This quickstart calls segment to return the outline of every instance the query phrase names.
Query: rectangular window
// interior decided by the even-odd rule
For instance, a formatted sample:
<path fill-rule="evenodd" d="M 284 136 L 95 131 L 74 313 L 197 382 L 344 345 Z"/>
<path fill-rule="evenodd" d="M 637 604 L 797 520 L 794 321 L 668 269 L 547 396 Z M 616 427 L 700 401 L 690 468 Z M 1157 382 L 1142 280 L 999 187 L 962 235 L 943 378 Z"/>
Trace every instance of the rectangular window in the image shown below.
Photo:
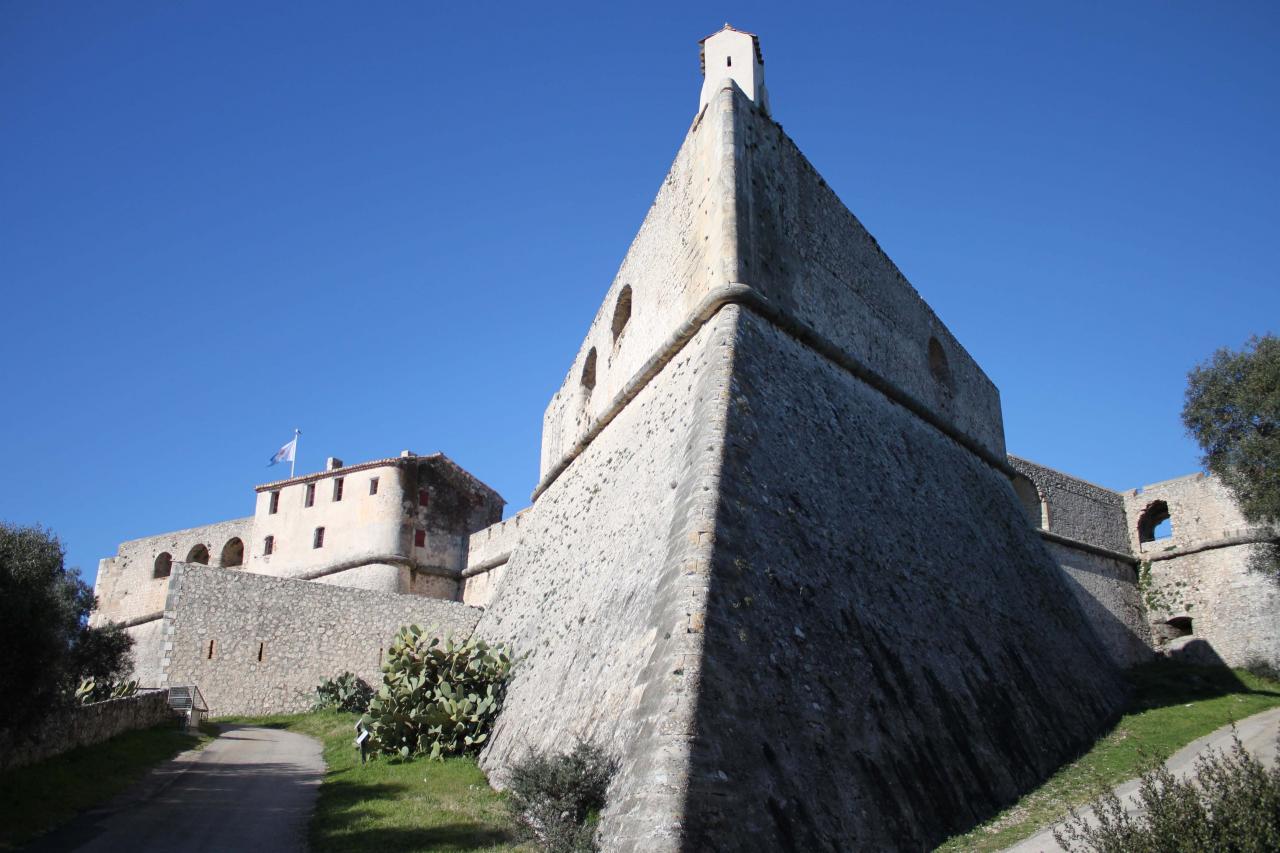
<path fill-rule="evenodd" d="M 269 514 L 276 514 L 278 510 L 280 493 L 278 490 L 270 493 L 269 508 Z"/>
<path fill-rule="evenodd" d="M 265 537 L 263 544 L 263 553 L 268 556 L 274 553 L 274 536 L 269 535 Z"/>
<path fill-rule="evenodd" d="M 344 484 L 344 478 L 337 478 L 334 480 L 333 493 L 333 501 L 338 502 L 342 500 Z"/>
<path fill-rule="evenodd" d="M 419 507 L 428 507 L 430 498 L 428 489 L 419 489 L 418 499 Z"/>
<path fill-rule="evenodd" d="M 313 538 L 313 548 L 318 549 L 323 547 L 324 541 L 325 527 L 316 527 Z"/>
<path fill-rule="evenodd" d="M 310 507 L 314 505 L 315 495 L 315 483 L 309 483 L 306 487 L 304 505 L 304 507 Z"/>
<path fill-rule="evenodd" d="M 415 532 L 414 543 L 416 547 L 425 547 L 426 541 L 426 531 L 422 529 L 416 529 Z"/>
<path fill-rule="evenodd" d="M 378 492 L 378 488 L 379 478 L 374 477 L 370 479 L 369 494 L 372 495 L 376 495 Z"/>

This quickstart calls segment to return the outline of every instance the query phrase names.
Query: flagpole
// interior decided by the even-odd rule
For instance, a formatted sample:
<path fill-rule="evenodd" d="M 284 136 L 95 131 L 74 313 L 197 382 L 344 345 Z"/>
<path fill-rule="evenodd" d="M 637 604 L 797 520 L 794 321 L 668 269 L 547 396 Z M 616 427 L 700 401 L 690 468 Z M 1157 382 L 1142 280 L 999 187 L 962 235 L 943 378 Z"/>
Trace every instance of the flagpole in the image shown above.
<path fill-rule="evenodd" d="M 295 428 L 295 433 L 293 453 L 291 455 L 291 463 L 290 480 L 294 477 L 295 466 L 296 462 L 298 437 L 299 437 L 301 433 L 299 429 Z"/>

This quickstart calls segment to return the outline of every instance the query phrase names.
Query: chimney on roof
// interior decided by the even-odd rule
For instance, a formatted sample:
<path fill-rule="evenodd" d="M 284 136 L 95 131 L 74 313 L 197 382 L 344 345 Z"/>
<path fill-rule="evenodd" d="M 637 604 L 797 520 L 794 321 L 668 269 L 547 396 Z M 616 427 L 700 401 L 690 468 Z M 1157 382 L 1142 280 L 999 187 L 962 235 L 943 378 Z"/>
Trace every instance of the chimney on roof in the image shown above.
<path fill-rule="evenodd" d="M 401 458 L 408 458 L 414 455 L 410 450 L 403 450 L 399 453 Z"/>
<path fill-rule="evenodd" d="M 745 95 L 767 114 L 771 113 L 764 83 L 763 61 L 758 36 L 736 29 L 726 23 L 723 29 L 701 40 L 701 62 L 704 81 L 700 96 L 699 111 L 703 109 L 730 78 Z"/>
<path fill-rule="evenodd" d="M 343 467 L 343 462 L 340 458 L 334 457 L 328 457 L 326 461 L 326 470 L 331 471 Z"/>

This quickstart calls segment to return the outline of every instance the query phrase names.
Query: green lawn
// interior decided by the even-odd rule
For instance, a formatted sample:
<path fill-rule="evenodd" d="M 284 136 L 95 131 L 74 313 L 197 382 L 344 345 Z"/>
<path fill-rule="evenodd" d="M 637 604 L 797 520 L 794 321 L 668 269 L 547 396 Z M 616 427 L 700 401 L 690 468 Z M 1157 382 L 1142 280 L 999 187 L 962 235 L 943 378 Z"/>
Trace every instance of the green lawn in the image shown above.
<path fill-rule="evenodd" d="M 1280 704 L 1280 683 L 1260 678 L 1245 671 L 1191 667 L 1165 662 L 1144 665 L 1129 672 L 1134 690 L 1128 711 L 1111 731 L 1078 760 L 1064 768 L 1009 809 L 969 833 L 948 840 L 939 851 L 999 851 L 1064 818 L 1070 807 L 1088 803 L 1102 792 L 1140 774 L 1150 756 L 1166 757 L 1194 740 L 1218 728 Z"/>
<path fill-rule="evenodd" d="M 327 769 L 310 829 L 310 848 L 317 853 L 371 851 L 436 851 L 444 853 L 467 851 L 533 851 L 535 847 L 518 845 L 508 817 L 503 796 L 491 789 L 473 758 L 457 758 L 436 762 L 421 758 L 405 762 L 378 757 L 362 767 L 353 744 L 355 715 L 331 711 L 261 718 L 225 718 L 214 721 L 281 728 L 317 738 L 323 743 Z"/>
<path fill-rule="evenodd" d="M 139 779 L 152 767 L 184 751 L 205 744 L 213 738 L 209 733 L 187 734 L 171 723 L 157 727 L 125 733 L 102 743 L 76 749 L 37 764 L 0 773 L 0 850 L 10 850 L 70 820 L 82 811 L 101 805 Z"/>

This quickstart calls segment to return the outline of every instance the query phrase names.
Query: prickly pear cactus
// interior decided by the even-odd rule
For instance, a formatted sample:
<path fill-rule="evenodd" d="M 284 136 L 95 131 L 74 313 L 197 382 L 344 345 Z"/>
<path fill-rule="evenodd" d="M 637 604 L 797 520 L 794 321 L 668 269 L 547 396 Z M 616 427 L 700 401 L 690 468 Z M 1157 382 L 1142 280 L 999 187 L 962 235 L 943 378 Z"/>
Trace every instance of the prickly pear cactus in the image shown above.
<path fill-rule="evenodd" d="M 370 733 L 374 749 L 404 758 L 427 753 L 432 759 L 478 751 L 486 739 L 501 706 L 505 685 L 515 662 L 506 645 L 490 645 L 474 637 L 458 644 L 452 637 L 442 640 L 414 625 L 401 628 L 382 667 L 383 682 L 361 722 Z"/>

